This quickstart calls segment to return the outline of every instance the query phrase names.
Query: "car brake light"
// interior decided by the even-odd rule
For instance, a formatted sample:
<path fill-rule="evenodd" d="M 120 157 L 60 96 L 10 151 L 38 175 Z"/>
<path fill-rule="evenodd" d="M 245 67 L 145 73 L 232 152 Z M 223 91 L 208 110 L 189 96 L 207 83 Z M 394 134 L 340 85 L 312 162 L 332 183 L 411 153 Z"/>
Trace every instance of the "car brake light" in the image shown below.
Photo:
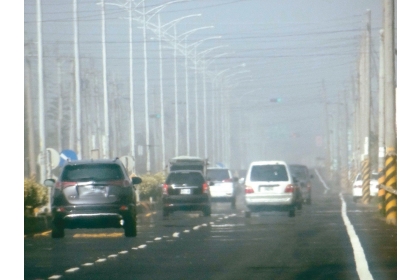
<path fill-rule="evenodd" d="M 245 194 L 249 194 L 254 193 L 254 191 L 252 187 L 250 186 L 246 186 L 245 189 Z"/>
<path fill-rule="evenodd" d="M 162 194 L 165 195 L 169 194 L 168 193 L 168 184 L 163 184 L 162 190 Z"/>
<path fill-rule="evenodd" d="M 285 193 L 293 193 L 294 189 L 294 186 L 292 184 L 288 184 L 290 185 L 287 185 L 285 189 Z"/>
<path fill-rule="evenodd" d="M 203 183 L 202 187 L 203 193 L 208 193 L 208 185 L 205 181 L 205 183 Z"/>
<path fill-rule="evenodd" d="M 77 182 L 73 182 L 67 181 L 62 182 L 58 181 L 55 186 L 58 189 L 62 189 L 73 186 L 77 184 Z"/>

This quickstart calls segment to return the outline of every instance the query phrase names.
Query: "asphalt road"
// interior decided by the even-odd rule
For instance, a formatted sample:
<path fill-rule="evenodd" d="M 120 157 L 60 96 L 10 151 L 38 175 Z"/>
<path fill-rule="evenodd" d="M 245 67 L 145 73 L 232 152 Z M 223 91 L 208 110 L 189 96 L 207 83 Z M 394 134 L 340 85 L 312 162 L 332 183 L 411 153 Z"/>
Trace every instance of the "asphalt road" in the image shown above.
<path fill-rule="evenodd" d="M 386 224 L 384 219 L 378 215 L 375 201 L 367 205 L 353 202 L 350 195 L 333 186 L 324 183 L 315 174 L 311 205 L 304 205 L 302 210 L 298 210 L 294 218 L 288 217 L 287 212 L 267 212 L 253 213 L 250 218 L 245 218 L 243 197 L 239 198 L 236 209 L 231 209 L 230 204 L 226 202 L 213 202 L 211 217 L 205 217 L 199 212 L 177 212 L 164 220 L 160 209 L 139 216 L 137 238 L 125 238 L 122 229 L 88 229 L 66 230 L 65 238 L 57 240 L 51 239 L 48 232 L 30 237 L 25 237 L 24 246 L 24 279 L 207 279 L 376 279 L 380 280 L 397 279 L 397 227 Z"/>

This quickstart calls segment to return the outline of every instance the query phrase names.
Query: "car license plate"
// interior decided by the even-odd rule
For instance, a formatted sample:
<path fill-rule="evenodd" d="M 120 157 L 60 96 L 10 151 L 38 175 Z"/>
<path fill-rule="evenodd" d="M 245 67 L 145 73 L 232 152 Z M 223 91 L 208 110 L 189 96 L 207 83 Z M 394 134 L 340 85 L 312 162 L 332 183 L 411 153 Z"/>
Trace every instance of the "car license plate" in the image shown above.
<path fill-rule="evenodd" d="M 263 187 L 263 189 L 262 187 L 263 191 L 273 191 L 274 189 L 274 187 Z"/>
<path fill-rule="evenodd" d="M 181 189 L 180 192 L 180 194 L 191 194 L 191 189 Z"/>

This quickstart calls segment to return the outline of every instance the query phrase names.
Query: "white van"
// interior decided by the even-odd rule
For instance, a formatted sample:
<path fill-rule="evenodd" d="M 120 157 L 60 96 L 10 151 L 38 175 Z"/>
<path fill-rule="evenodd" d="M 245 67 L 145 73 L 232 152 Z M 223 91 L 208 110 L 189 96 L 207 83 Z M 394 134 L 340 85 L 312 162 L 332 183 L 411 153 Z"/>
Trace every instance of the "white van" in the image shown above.
<path fill-rule="evenodd" d="M 250 164 L 245 180 L 245 201 L 249 211 L 246 212 L 246 216 L 249 217 L 251 212 L 272 210 L 289 211 L 289 217 L 295 217 L 295 209 L 301 209 L 303 202 L 302 194 L 298 185 L 293 179 L 287 163 L 283 161 L 255 161 Z"/>

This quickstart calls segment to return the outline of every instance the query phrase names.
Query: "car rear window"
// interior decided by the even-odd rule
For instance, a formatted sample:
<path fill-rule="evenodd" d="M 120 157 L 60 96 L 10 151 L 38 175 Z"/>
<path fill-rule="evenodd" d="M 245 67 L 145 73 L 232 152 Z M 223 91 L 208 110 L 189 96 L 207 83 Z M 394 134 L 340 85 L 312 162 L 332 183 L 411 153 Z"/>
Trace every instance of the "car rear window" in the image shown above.
<path fill-rule="evenodd" d="M 218 181 L 222 181 L 230 178 L 230 175 L 228 170 L 224 169 L 219 169 L 221 170 L 215 169 L 208 169 L 207 172 L 207 176 L 208 180 Z"/>
<path fill-rule="evenodd" d="M 69 165 L 64 168 L 61 180 L 64 181 L 88 181 L 92 180 L 97 181 L 120 180 L 124 179 L 124 175 L 122 171 L 120 166 L 116 164 L 86 164 L 82 165 Z"/>
<path fill-rule="evenodd" d="M 289 177 L 285 166 L 280 164 L 278 165 L 258 165 L 252 166 L 250 176 L 250 180 L 253 181 L 288 181 Z"/>
<path fill-rule="evenodd" d="M 192 173 L 170 173 L 167 178 L 166 183 L 167 184 L 186 184 L 190 186 L 200 186 L 204 183 L 204 179 L 202 175 L 199 173 L 196 172 Z"/>
<path fill-rule="evenodd" d="M 291 165 L 293 166 L 289 166 L 290 168 L 291 173 L 292 171 L 293 176 L 297 177 L 299 179 L 307 179 L 308 177 L 308 171 L 306 167 L 304 166 L 295 166 Z"/>

